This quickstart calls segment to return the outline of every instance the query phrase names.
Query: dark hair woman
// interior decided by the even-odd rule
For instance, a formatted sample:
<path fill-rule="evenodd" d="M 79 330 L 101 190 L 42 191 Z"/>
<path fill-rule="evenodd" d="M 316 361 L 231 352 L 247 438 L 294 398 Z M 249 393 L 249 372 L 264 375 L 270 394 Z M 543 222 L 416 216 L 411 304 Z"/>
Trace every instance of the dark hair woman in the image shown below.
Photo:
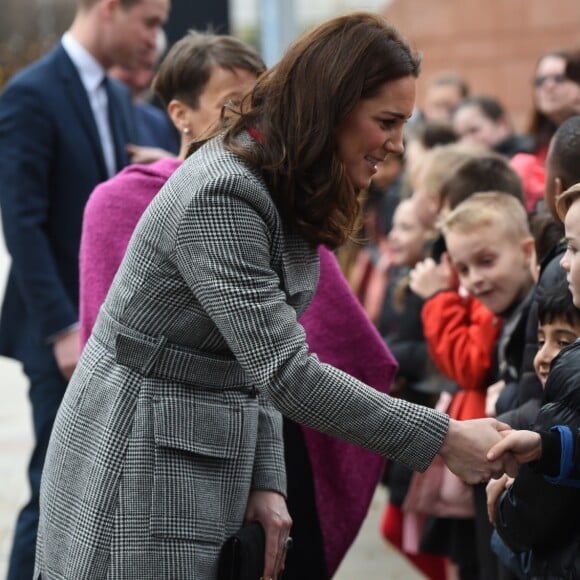
<path fill-rule="evenodd" d="M 418 60 L 396 30 L 379 16 L 362 13 L 337 18 L 319 26 L 298 41 L 257 86 L 238 114 L 227 116 L 225 132 L 207 141 L 178 168 L 147 208 L 136 229 L 59 410 L 43 476 L 37 569 L 44 577 L 97 578 L 215 578 L 220 545 L 245 521 L 260 520 L 267 534 L 263 577 L 274 578 L 283 567 L 291 521 L 284 499 L 286 485 L 280 412 L 300 423 L 391 457 L 413 469 L 424 470 L 438 452 L 451 468 L 470 481 L 481 481 L 502 468 L 484 458 L 488 448 L 500 438 L 496 421 L 457 422 L 436 411 L 384 395 L 309 353 L 303 329 L 297 321 L 313 297 L 319 276 L 318 243 L 336 247 L 354 230 L 359 212 L 359 192 L 368 186 L 382 159 L 403 152 L 402 127 L 413 111 Z"/>

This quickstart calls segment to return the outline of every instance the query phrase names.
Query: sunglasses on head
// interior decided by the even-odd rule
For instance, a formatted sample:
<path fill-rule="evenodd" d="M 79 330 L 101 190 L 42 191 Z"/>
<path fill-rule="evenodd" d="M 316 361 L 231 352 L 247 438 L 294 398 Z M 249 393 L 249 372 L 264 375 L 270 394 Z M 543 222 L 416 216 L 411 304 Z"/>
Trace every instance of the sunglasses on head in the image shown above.
<path fill-rule="evenodd" d="M 557 84 L 561 84 L 567 80 L 566 76 L 562 73 L 558 74 L 550 75 L 543 75 L 535 77 L 533 83 L 535 87 L 539 87 L 543 86 L 546 81 L 550 80 Z"/>

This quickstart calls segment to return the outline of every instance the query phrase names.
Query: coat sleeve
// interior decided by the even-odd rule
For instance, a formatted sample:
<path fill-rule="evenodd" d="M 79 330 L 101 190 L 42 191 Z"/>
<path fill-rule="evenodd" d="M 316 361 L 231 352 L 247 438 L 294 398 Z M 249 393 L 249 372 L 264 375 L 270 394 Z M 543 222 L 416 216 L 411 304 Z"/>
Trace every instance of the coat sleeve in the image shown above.
<path fill-rule="evenodd" d="M 422 312 L 424 334 L 432 357 L 440 372 L 457 383 L 463 390 L 480 390 L 485 387 L 492 364 L 495 345 L 501 326 L 493 313 L 470 297 L 461 297 L 456 291 L 445 291 L 437 294 L 425 302 Z"/>
<path fill-rule="evenodd" d="M 542 440 L 542 454 L 537 463 L 537 468 L 551 483 L 568 486 L 580 487 L 580 430 L 564 425 L 552 426 L 549 431 L 540 432 Z"/>
<path fill-rule="evenodd" d="M 196 195 L 186 209 L 178 232 L 176 248 L 177 263 L 184 279 L 220 331 L 234 355 L 257 386 L 280 412 L 297 422 L 393 458 L 414 469 L 424 470 L 439 450 L 448 428 L 448 417 L 433 410 L 394 399 L 375 390 L 334 367 L 321 363 L 316 356 L 309 354 L 304 331 L 282 288 L 281 280 L 271 265 L 272 233 L 256 208 L 243 199 L 225 191 L 226 184 L 210 184 L 205 192 Z"/>
<path fill-rule="evenodd" d="M 282 415 L 273 406 L 265 394 L 261 393 L 258 395 L 259 403 L 258 432 L 253 470 L 252 489 L 277 491 L 286 496 L 286 477 L 284 451 Z"/>
<path fill-rule="evenodd" d="M 21 294 L 32 319 L 38 324 L 43 336 L 48 337 L 77 322 L 77 312 L 63 285 L 47 233 L 48 222 L 50 218 L 50 202 L 49 185 L 54 164 L 53 155 L 55 134 L 49 111 L 50 107 L 45 101 L 40 91 L 24 83 L 15 83 L 6 89 L 0 102 L 0 198 L 4 233 L 6 244 L 12 260 L 12 267 Z"/>

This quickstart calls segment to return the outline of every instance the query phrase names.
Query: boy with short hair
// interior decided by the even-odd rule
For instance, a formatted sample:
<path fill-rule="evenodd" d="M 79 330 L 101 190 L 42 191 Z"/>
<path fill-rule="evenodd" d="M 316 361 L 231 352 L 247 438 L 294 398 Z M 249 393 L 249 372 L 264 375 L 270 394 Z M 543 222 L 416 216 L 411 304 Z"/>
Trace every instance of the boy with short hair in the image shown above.
<path fill-rule="evenodd" d="M 536 374 L 545 390 L 552 362 L 563 349 L 575 342 L 580 335 L 580 310 L 574 306 L 571 295 L 565 283 L 545 289 L 538 293 L 537 301 L 538 309 L 538 349 L 533 362 Z M 499 522 L 502 536 L 519 534 L 520 517 L 528 518 L 527 511 L 530 506 L 525 509 L 527 513 L 519 514 L 519 508 L 515 506 L 516 496 L 507 496 L 500 501 L 500 507 L 497 509 L 497 500 L 504 490 L 509 488 L 514 481 L 505 474 L 502 478 L 490 481 L 487 487 L 488 505 L 488 514 L 493 524 L 496 519 L 496 509 L 502 510 L 503 501 L 513 504 L 506 509 L 509 515 Z M 498 555 L 512 570 L 519 577 L 527 577 L 530 572 L 530 552 L 515 553 L 510 550 L 497 535 L 497 530 L 492 539 L 492 546 Z M 523 477 L 528 483 L 519 483 L 514 492 L 521 493 L 529 487 L 535 490 L 535 484 L 530 483 L 536 479 L 543 467 L 536 465 L 532 467 L 533 477 L 524 470 Z M 547 426 L 550 417 L 557 418 L 553 412 L 561 413 L 558 407 L 562 401 L 558 403 L 551 399 L 551 404 L 541 410 L 539 418 Z M 547 473 L 559 475 L 559 460 L 554 460 Z M 534 569 L 538 568 L 538 557 L 542 560 L 541 549 L 534 554 Z M 546 432 L 546 436 L 559 438 L 561 433 L 557 430 Z M 555 573 L 554 568 L 545 568 L 545 572 Z M 523 537 L 532 537 L 534 532 L 529 532 Z M 545 510 L 536 515 L 542 517 Z M 548 393 L 548 399 L 552 396 Z"/>
<path fill-rule="evenodd" d="M 497 368 L 495 377 L 489 376 L 489 382 L 504 381 L 507 386 L 517 381 L 519 377 L 525 324 L 534 286 L 531 265 L 534 255 L 534 240 L 530 232 L 527 213 L 521 201 L 514 196 L 499 192 L 476 193 L 464 201 L 448 214 L 442 225 L 442 229 L 450 260 L 456 270 L 461 286 L 475 299 L 503 321 L 503 326 L 495 345 Z M 485 504 L 485 489 L 481 486 L 475 486 L 477 544 L 481 578 L 498 578 L 498 569 L 489 551 L 491 528 L 487 520 Z"/>
<path fill-rule="evenodd" d="M 545 206 L 553 217 L 555 225 L 562 222 L 556 210 L 557 201 L 564 191 L 580 180 L 580 165 L 577 160 L 580 153 L 580 116 L 575 116 L 566 120 L 557 130 L 551 140 L 546 161 L 546 179 L 544 195 Z M 537 319 L 535 299 L 533 299 L 528 318 L 521 370 L 516 403 L 513 408 L 502 414 L 498 413 L 498 419 L 509 424 L 514 428 L 526 428 L 534 419 L 538 412 L 543 394 L 542 390 L 534 371 L 532 362 L 537 350 L 536 334 L 537 330 Z M 564 251 L 564 244 L 558 242 L 540 263 L 540 271 L 537 286 L 538 290 L 556 285 L 566 277 L 559 264 Z"/>
<path fill-rule="evenodd" d="M 545 466 L 540 468 L 534 464 L 523 465 L 510 488 L 503 493 L 494 510 L 496 529 L 506 544 L 516 552 L 531 550 L 531 573 L 533 577 L 570 578 L 580 576 L 580 499 L 576 481 L 565 480 L 569 473 L 553 477 L 545 477 L 542 471 L 559 472 Z M 578 386 L 578 374 L 580 370 L 580 342 L 577 340 L 557 355 L 551 363 L 550 372 L 545 384 L 544 403 L 532 429 L 546 433 L 555 425 L 566 425 L 572 432 L 580 429 L 580 390 Z M 567 275 L 567 282 L 574 306 L 580 307 L 580 185 L 576 184 L 563 193 L 556 202 L 559 217 L 564 220 L 567 247 L 560 264 Z"/>
<path fill-rule="evenodd" d="M 529 229 L 527 215 L 523 206 L 517 199 L 499 192 L 485 192 L 476 194 L 463 202 L 447 216 L 443 224 L 443 232 L 451 260 L 456 269 L 461 283 L 468 291 L 496 314 L 509 318 L 515 308 L 526 298 L 533 286 L 530 264 L 534 250 L 534 240 Z"/>
<path fill-rule="evenodd" d="M 566 484 L 566 478 L 572 475 L 574 483 L 580 480 L 579 468 L 580 464 L 580 431 L 573 431 L 567 426 L 562 425 L 542 431 L 538 434 L 528 431 L 514 431 L 490 450 L 488 457 L 495 460 L 506 452 L 511 451 L 519 463 L 534 461 L 541 472 L 552 477 L 555 482 Z M 561 260 L 561 265 L 568 277 L 569 286 L 575 306 L 580 307 L 579 277 L 577 260 L 579 256 L 577 249 L 580 244 L 580 183 L 571 187 L 560 196 L 556 203 L 560 219 L 565 220 L 567 245 L 566 253 Z M 580 342 L 576 342 L 567 352 L 574 353 L 580 346 Z"/>

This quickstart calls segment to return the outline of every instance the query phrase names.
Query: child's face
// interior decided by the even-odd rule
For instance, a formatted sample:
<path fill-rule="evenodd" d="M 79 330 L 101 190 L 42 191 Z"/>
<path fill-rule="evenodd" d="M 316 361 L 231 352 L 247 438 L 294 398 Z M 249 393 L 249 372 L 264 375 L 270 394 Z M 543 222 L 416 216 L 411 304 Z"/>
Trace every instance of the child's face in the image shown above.
<path fill-rule="evenodd" d="M 392 253 L 392 259 L 393 263 L 399 266 L 414 266 L 417 262 L 423 258 L 423 251 L 425 240 L 425 230 L 420 221 L 415 208 L 415 204 L 411 199 L 407 199 L 400 202 L 395 212 L 393 220 L 393 226 L 389 235 L 389 247 Z"/>
<path fill-rule="evenodd" d="M 507 311 L 512 305 L 526 297 L 533 284 L 530 269 L 530 263 L 533 250 L 533 238 L 517 241 L 497 225 L 480 226 L 470 232 L 460 231 L 448 232 L 445 237 L 448 252 L 457 270 L 460 282 L 468 292 L 493 312 L 500 315 Z"/>
<path fill-rule="evenodd" d="M 459 137 L 461 143 L 484 146 L 490 149 L 507 137 L 509 134 L 506 123 L 501 119 L 495 122 L 486 116 L 478 106 L 474 105 L 466 105 L 459 108 L 453 117 L 453 125 L 455 132 Z"/>
<path fill-rule="evenodd" d="M 538 328 L 538 342 L 539 348 L 536 354 L 533 362 L 535 371 L 544 388 L 548 377 L 551 362 L 554 358 L 563 348 L 576 340 L 580 334 L 580 325 L 571 325 L 565 317 L 556 318 L 549 323 L 540 324 Z"/>
<path fill-rule="evenodd" d="M 580 309 L 580 199 L 577 199 L 570 207 L 565 217 L 565 232 L 567 244 L 567 248 L 565 253 L 560 262 L 561 267 L 566 271 L 569 288 L 572 295 L 573 302 L 576 307 Z"/>

